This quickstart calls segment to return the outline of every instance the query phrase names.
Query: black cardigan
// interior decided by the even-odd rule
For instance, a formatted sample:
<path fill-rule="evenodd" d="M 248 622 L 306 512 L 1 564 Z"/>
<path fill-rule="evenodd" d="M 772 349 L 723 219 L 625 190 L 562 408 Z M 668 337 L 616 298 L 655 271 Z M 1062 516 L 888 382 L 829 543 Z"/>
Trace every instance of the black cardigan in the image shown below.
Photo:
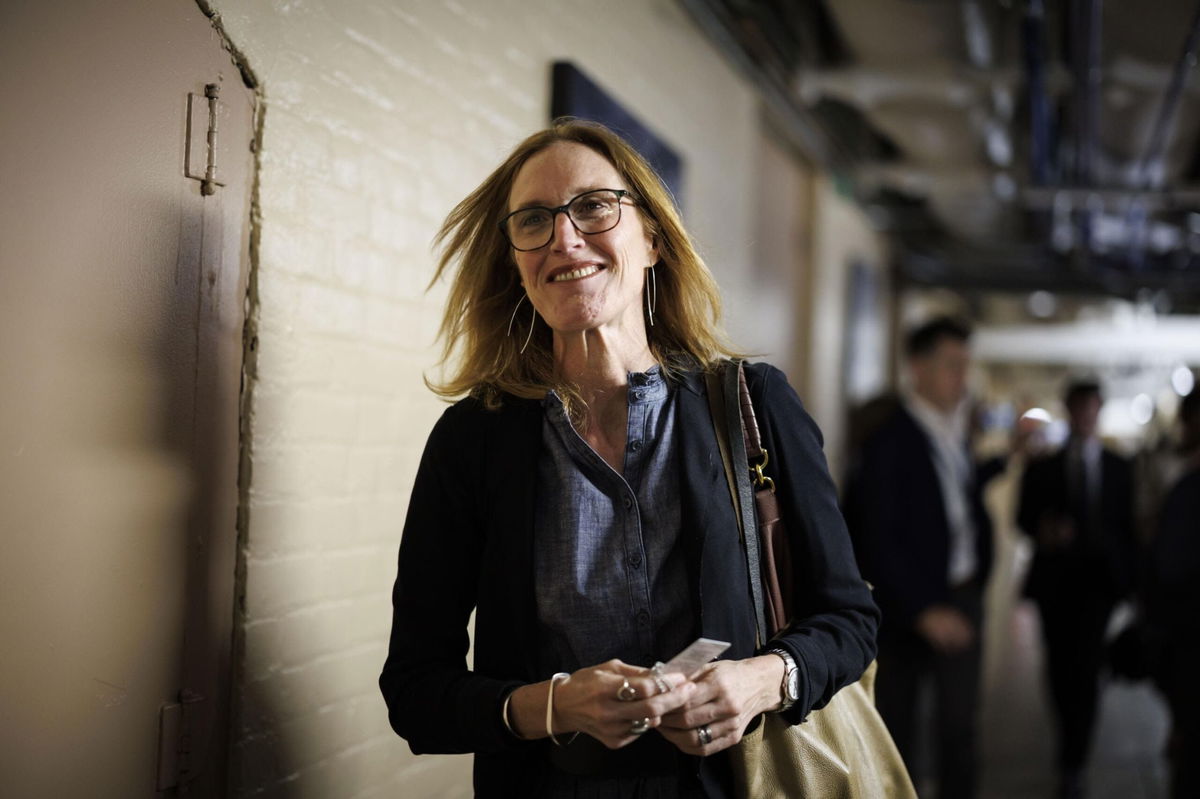
<path fill-rule="evenodd" d="M 379 680 L 393 727 L 415 753 L 475 753 L 475 788 L 478 796 L 510 796 L 547 741 L 517 741 L 501 724 L 501 702 L 513 688 L 550 677 L 539 670 L 533 562 L 536 467 L 541 451 L 543 408 L 539 401 L 506 397 L 500 410 L 489 411 L 470 397 L 447 409 L 429 437 L 413 490 L 401 543 L 389 653 Z M 761 364 L 746 366 L 748 382 L 792 544 L 798 620 L 773 643 L 791 651 L 802 673 L 801 699 L 784 716 L 794 724 L 827 702 L 839 688 L 857 679 L 874 656 L 878 612 L 858 572 L 822 450 L 821 434 L 779 369 Z M 680 378 L 677 412 L 683 529 L 693 601 L 699 616 L 696 634 L 733 642 L 725 657 L 737 660 L 755 655 L 755 632 L 744 555 L 711 420 L 702 374 L 695 372 Z M 475 610 L 474 669 L 468 669 L 468 619 Z"/>

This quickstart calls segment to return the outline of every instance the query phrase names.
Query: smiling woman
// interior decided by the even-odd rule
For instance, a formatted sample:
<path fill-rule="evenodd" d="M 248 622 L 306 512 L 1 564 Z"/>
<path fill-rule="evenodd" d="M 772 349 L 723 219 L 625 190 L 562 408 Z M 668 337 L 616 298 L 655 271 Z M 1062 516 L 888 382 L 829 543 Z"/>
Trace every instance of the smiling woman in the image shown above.
<path fill-rule="evenodd" d="M 391 644 L 380 682 L 393 726 L 415 752 L 475 752 L 475 789 L 478 796 L 733 797 L 736 789 L 728 751 L 768 711 L 794 725 L 861 674 L 873 656 L 877 612 L 858 573 L 821 451 L 820 434 L 781 374 L 767 365 L 746 366 L 747 383 L 777 475 L 781 506 L 795 522 L 789 540 L 796 564 L 796 619 L 765 647 L 759 647 L 737 519 L 720 462 L 704 379 L 734 353 L 721 332 L 719 294 L 659 179 L 631 146 L 600 125 L 565 119 L 527 139 L 482 185 L 451 212 L 440 234 L 446 245 L 437 275 L 454 274 L 442 330 L 447 360 L 458 356 L 455 375 L 433 389 L 446 398 L 469 395 L 447 410 L 430 436 L 412 493 L 400 551 Z M 723 659 L 693 670 L 662 666 L 699 636 L 729 643 Z M 466 669 L 470 612 L 475 612 L 474 669 Z"/>
<path fill-rule="evenodd" d="M 622 256 L 629 256 L 630 231 L 635 225 L 650 242 L 627 277 L 631 286 L 644 287 L 643 267 L 655 267 L 650 291 L 657 325 L 647 346 L 668 374 L 735 354 L 720 328 L 720 292 L 694 247 L 660 178 L 625 141 L 597 123 L 563 120 L 529 137 L 473 192 L 449 214 L 437 240 L 445 244 L 434 282 L 455 271 L 441 332 L 445 362 L 457 365 L 447 380 L 430 383 L 433 390 L 447 399 L 473 393 L 493 408 L 501 393 L 540 399 L 549 388 L 558 391 L 575 422 L 583 396 L 555 365 L 551 326 L 544 321 L 553 308 L 539 306 L 541 284 L 528 284 L 524 264 L 549 263 L 563 274 L 613 267 L 604 254 L 619 242 Z M 599 188 L 620 193 L 615 224 L 611 230 L 590 225 L 581 203 Z M 543 227 L 536 247 L 533 237 L 512 241 L 516 223 Z M 579 241 L 560 241 L 564 226 L 571 227 Z M 576 304 L 585 303 L 590 291 L 576 294 Z M 629 265 L 619 262 L 612 271 L 618 274 Z"/>

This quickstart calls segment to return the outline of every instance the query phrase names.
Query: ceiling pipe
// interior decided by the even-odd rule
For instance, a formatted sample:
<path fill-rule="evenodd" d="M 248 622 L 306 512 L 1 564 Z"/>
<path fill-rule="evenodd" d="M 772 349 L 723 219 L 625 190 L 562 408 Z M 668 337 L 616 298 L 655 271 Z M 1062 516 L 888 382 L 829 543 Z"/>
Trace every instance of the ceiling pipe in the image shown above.
<path fill-rule="evenodd" d="M 1075 187 L 1088 187 L 1093 186 L 1098 137 L 1101 78 L 1100 56 L 1101 52 L 1101 0 L 1075 0 L 1072 4 L 1072 62 L 1075 87 L 1074 96 L 1074 161 L 1071 182 Z"/>
<path fill-rule="evenodd" d="M 771 115 L 791 142 L 810 159 L 832 170 L 838 170 L 850 166 L 854 160 L 830 133 L 793 98 L 789 87 L 781 87 L 750 57 L 732 32 L 739 25 L 721 0 L 679 0 L 682 6 L 701 30 L 756 88 Z"/>
<path fill-rule="evenodd" d="M 1022 34 L 1022 52 L 1025 68 L 1030 117 L 1030 179 L 1033 186 L 1045 186 L 1051 183 L 1051 167 L 1050 146 L 1051 136 L 1049 107 L 1046 89 L 1045 44 L 1045 12 L 1043 0 L 1027 0 L 1021 24 Z"/>
<path fill-rule="evenodd" d="M 1072 70 L 1075 84 L 1072 120 L 1074 152 L 1071 184 L 1076 187 L 1091 188 L 1095 183 L 1095 163 L 1097 151 L 1101 79 L 1101 0 L 1072 0 L 1070 17 Z M 1076 234 L 1073 264 L 1077 271 L 1085 272 L 1089 270 L 1093 239 L 1094 210 L 1090 202 L 1073 209 Z"/>
<path fill-rule="evenodd" d="M 979 0 L 963 0 L 962 5 L 963 34 L 969 61 L 974 69 L 981 75 L 994 74 L 994 58 L 993 34 L 984 10 Z M 1007 127 L 1007 115 L 1002 107 L 1009 88 L 994 79 L 989 80 L 990 107 L 979 127 L 984 138 L 986 152 L 993 165 L 1003 168 L 1008 167 L 1012 160 L 1012 146 Z"/>
<path fill-rule="evenodd" d="M 1197 59 L 1197 50 L 1200 46 L 1200 3 L 1198 3 L 1180 55 L 1175 63 L 1170 82 L 1157 115 L 1146 150 L 1135 172 L 1135 187 L 1143 189 L 1152 189 L 1160 187 L 1166 174 L 1161 162 L 1173 127 L 1176 115 L 1187 78 Z M 1126 221 L 1131 227 L 1129 255 L 1131 266 L 1135 271 L 1143 270 L 1144 264 L 1147 212 L 1143 204 L 1135 201 L 1131 204 Z"/>
<path fill-rule="evenodd" d="M 1032 210 L 1050 210 L 1058 204 L 1074 207 L 1098 203 L 1106 210 L 1123 212 L 1133 203 L 1138 203 L 1151 211 L 1200 211 L 1200 186 L 1182 186 L 1170 189 L 1144 191 L 1132 189 L 1106 188 L 1086 189 L 1061 188 L 1049 187 L 1024 189 L 1021 193 L 1022 202 Z"/>
<path fill-rule="evenodd" d="M 1197 60 L 1197 51 L 1200 46 L 1200 4 L 1199 2 L 1181 53 L 1174 66 L 1170 82 L 1157 115 L 1147 147 L 1136 172 L 1138 188 L 1147 189 L 1157 188 L 1161 183 L 1165 174 L 1160 162 L 1165 151 L 1188 75 Z"/>

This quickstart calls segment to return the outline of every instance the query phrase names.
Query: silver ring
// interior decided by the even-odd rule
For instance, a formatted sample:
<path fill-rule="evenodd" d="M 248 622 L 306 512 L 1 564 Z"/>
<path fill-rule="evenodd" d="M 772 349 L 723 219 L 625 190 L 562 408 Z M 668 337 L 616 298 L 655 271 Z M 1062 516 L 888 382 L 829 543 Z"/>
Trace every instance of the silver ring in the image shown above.
<path fill-rule="evenodd" d="M 665 677 L 665 664 L 660 661 L 655 663 L 650 670 L 659 693 L 665 693 L 671 691 L 672 687 Z"/>
<path fill-rule="evenodd" d="M 626 678 L 617 693 L 617 699 L 621 701 L 634 701 L 637 697 L 637 691 L 629 682 Z"/>
<path fill-rule="evenodd" d="M 634 735 L 642 735 L 650 729 L 650 718 L 643 718 L 638 720 L 634 720 L 631 724 L 630 733 Z"/>
<path fill-rule="evenodd" d="M 700 743 L 704 745 L 710 744 L 713 740 L 711 731 L 708 725 L 702 725 L 697 730 Z"/>

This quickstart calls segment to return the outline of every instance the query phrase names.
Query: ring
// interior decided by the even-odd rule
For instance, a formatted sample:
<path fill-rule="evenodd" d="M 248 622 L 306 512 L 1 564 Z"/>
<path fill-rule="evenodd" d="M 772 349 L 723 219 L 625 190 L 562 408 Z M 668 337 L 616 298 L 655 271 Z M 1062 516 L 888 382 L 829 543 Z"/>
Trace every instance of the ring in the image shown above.
<path fill-rule="evenodd" d="M 711 731 L 708 725 L 703 725 L 697 729 L 699 740 L 701 744 L 706 745 L 710 744 L 713 740 Z"/>
<path fill-rule="evenodd" d="M 650 729 L 650 718 L 643 718 L 638 720 L 634 720 L 631 724 L 630 733 L 634 735 L 642 735 Z"/>
<path fill-rule="evenodd" d="M 663 662 L 657 662 L 651 669 L 652 677 L 660 694 L 671 691 L 672 687 L 669 682 L 665 678 L 665 671 Z"/>
<path fill-rule="evenodd" d="M 634 701 L 637 697 L 637 691 L 629 682 L 626 678 L 617 693 L 617 699 L 620 701 Z"/>

